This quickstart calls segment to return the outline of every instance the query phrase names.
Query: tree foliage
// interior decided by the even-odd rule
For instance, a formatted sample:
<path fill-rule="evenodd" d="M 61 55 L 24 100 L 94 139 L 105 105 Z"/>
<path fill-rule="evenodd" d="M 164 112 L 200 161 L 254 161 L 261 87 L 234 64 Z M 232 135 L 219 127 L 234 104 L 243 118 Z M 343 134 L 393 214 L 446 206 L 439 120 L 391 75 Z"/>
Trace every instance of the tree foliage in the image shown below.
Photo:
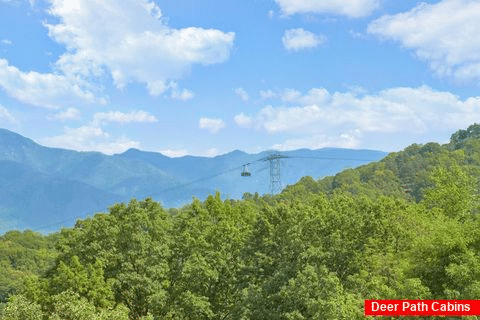
<path fill-rule="evenodd" d="M 0 262 L 4 271 L 0 275 L 0 288 L 4 304 L 1 319 L 181 319 L 286 319 L 363 319 L 363 300 L 368 299 L 476 299 L 480 296 L 480 225 L 477 181 L 480 165 L 480 145 L 477 125 L 453 136 L 450 144 L 413 145 L 400 152 L 391 154 L 381 161 L 345 171 L 318 181 L 307 176 L 274 197 L 245 193 L 242 200 L 222 200 L 219 192 L 201 201 L 197 198 L 182 208 L 166 210 L 150 198 L 112 205 L 108 211 L 76 222 L 76 226 L 47 237 L 31 232 L 12 231 L 0 238 Z"/>

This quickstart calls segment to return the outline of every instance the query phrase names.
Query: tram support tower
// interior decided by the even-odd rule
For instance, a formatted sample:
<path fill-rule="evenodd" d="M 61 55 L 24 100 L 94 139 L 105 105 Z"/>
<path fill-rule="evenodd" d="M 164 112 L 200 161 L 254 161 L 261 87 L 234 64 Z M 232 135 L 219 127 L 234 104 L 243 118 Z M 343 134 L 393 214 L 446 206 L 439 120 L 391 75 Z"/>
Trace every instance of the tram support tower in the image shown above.
<path fill-rule="evenodd" d="M 272 154 L 261 160 L 265 161 L 269 161 L 270 162 L 269 167 L 270 165 L 270 182 L 269 193 L 272 195 L 280 193 L 282 189 L 281 178 L 281 174 L 280 159 L 284 158 L 288 158 L 285 156 L 283 156 L 278 153 L 274 152 Z"/>

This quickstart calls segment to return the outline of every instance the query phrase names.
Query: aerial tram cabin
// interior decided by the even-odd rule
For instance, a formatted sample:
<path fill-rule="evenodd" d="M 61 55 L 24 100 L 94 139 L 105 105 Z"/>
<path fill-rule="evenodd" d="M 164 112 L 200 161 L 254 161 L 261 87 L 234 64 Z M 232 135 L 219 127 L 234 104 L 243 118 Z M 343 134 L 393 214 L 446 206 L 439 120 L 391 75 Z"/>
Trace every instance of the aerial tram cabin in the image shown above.
<path fill-rule="evenodd" d="M 245 177 L 247 176 L 251 176 L 251 174 L 248 168 L 248 164 L 244 164 L 246 165 L 243 165 L 243 169 L 241 173 L 241 176 Z"/>

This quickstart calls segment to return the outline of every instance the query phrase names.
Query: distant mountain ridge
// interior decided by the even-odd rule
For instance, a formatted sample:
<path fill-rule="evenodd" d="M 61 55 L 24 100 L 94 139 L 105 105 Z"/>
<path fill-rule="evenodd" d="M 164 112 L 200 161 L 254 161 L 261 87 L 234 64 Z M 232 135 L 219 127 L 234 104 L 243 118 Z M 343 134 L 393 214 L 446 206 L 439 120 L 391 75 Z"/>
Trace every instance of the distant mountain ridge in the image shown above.
<path fill-rule="evenodd" d="M 83 218 L 96 212 L 105 210 L 115 202 L 128 201 L 133 197 L 141 199 L 150 196 L 167 207 L 177 207 L 190 201 L 193 196 L 203 199 L 209 194 L 219 189 L 224 196 L 240 199 L 245 192 L 265 194 L 268 190 L 269 182 L 268 162 L 258 160 L 269 156 L 267 151 L 256 154 L 250 154 L 237 150 L 211 158 L 194 156 L 171 158 L 159 153 L 130 149 L 122 153 L 109 156 L 98 152 L 82 152 L 42 146 L 27 138 L 5 129 L 0 129 L 0 234 L 10 229 L 21 229 L 30 228 L 40 231 L 48 232 L 59 229 L 62 225 L 71 226 L 77 218 Z M 303 149 L 281 153 L 289 158 L 281 160 L 282 180 L 284 185 L 296 183 L 302 176 L 311 176 L 317 178 L 337 173 L 347 167 L 354 167 L 368 162 L 362 160 L 380 160 L 388 153 L 380 151 L 325 148 L 317 150 Z M 252 176 L 247 178 L 240 176 L 242 164 L 251 163 Z"/>

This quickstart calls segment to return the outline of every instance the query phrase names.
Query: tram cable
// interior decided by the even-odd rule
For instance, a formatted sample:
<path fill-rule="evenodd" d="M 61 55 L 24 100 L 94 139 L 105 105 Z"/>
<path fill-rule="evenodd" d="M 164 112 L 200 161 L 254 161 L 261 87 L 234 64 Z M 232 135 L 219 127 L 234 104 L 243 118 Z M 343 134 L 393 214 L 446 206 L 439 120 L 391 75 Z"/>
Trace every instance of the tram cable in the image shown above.
<path fill-rule="evenodd" d="M 177 189 L 187 187 L 194 184 L 207 180 L 232 172 L 241 170 L 241 175 L 245 177 L 247 176 L 251 176 L 251 173 L 248 169 L 248 165 L 255 164 L 255 163 L 268 161 L 269 157 L 264 157 L 247 163 L 242 165 L 227 169 L 220 172 L 216 174 L 207 176 L 191 181 L 183 183 L 178 184 L 174 186 L 162 189 L 156 192 L 152 193 L 139 197 L 139 199 L 152 198 L 152 197 L 163 193 L 167 193 Z M 307 159 L 328 160 L 351 161 L 364 161 L 369 162 L 374 161 L 378 161 L 378 159 L 359 159 L 349 158 L 327 157 L 299 156 L 281 156 L 281 158 L 290 159 L 300 159 L 302 158 Z M 75 218 L 82 219 L 77 215 L 71 216 L 57 222 L 39 226 L 31 229 L 31 230 L 35 231 L 43 229 L 50 227 L 57 226 L 70 221 Z M 99 213 L 107 209 L 103 206 L 97 210 L 92 211 L 95 213 Z M 264 171 L 267 167 L 266 167 L 259 171 Z M 96 204 L 99 204 L 98 200 Z"/>

